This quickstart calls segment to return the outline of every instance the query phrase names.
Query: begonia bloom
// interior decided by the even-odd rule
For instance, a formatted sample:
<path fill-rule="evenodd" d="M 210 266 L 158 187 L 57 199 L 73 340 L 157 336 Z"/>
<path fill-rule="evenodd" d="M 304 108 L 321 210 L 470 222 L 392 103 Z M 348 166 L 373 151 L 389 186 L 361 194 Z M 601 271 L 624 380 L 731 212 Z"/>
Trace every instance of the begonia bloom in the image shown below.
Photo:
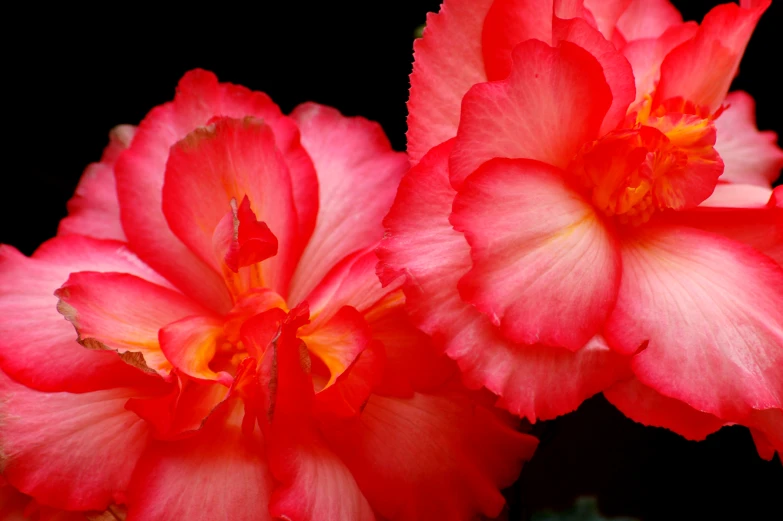
<path fill-rule="evenodd" d="M 116 131 L 101 163 L 89 167 L 57 235 L 28 258 L 9 246 L 0 247 L 0 387 L 3 393 L 0 438 L 4 480 L 40 505 L 72 512 L 99 512 L 123 504 L 129 521 L 245 521 L 278 518 L 297 520 L 472 520 L 476 515 L 496 516 L 505 504 L 499 488 L 512 484 L 537 441 L 515 430 L 513 418 L 490 405 L 483 394 L 461 387 L 453 361 L 435 354 L 427 337 L 407 320 L 400 285 L 383 288 L 375 275 L 375 248 L 382 235 L 382 221 L 409 160 L 392 150 L 379 125 L 314 104 L 303 104 L 286 117 L 266 95 L 217 81 L 213 74 L 196 69 L 181 79 L 175 99 L 152 110 L 137 128 L 123 127 Z"/>
<path fill-rule="evenodd" d="M 553 1 L 513 0 L 445 0 L 440 12 L 429 16 L 423 38 L 416 43 L 409 104 L 408 151 L 415 166 L 406 174 L 385 224 L 388 232 L 381 246 L 379 273 L 387 284 L 404 274 L 410 316 L 458 363 L 468 385 L 488 387 L 507 410 L 534 421 L 573 411 L 584 399 L 600 391 L 627 416 L 645 424 L 666 427 L 692 439 L 700 439 L 724 425 L 736 423 L 750 427 L 760 454 L 768 458 L 782 449 L 783 376 L 783 191 L 770 187 L 783 165 L 775 134 L 756 130 L 752 98 L 741 91 L 727 94 L 748 41 L 769 0 L 748 0 L 714 7 L 700 24 L 685 22 L 667 0 Z"/>

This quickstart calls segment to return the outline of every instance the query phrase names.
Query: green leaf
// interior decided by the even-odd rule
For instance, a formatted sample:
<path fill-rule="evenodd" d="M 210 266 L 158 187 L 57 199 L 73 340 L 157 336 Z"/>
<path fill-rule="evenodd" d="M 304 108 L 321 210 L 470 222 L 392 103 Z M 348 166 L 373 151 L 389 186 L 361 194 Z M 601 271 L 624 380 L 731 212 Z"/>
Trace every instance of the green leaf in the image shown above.
<path fill-rule="evenodd" d="M 426 24 L 423 24 L 419 26 L 414 30 L 414 38 L 421 38 Z"/>
<path fill-rule="evenodd" d="M 609 518 L 602 516 L 599 511 L 596 498 L 592 497 L 581 497 L 576 499 L 573 507 L 566 511 L 560 512 L 556 512 L 549 510 L 540 511 L 534 514 L 530 521 L 639 521 L 635 519 L 627 517 Z"/>

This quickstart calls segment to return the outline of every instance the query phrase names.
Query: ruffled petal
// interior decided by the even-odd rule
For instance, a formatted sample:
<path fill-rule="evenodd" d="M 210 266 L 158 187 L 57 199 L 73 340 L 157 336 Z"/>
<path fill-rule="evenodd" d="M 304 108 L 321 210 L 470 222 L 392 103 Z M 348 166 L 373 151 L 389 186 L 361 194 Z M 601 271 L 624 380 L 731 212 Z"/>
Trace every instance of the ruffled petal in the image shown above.
<path fill-rule="evenodd" d="M 410 164 L 405 154 L 393 151 L 380 125 L 358 117 L 346 118 L 335 109 L 311 103 L 298 106 L 291 115 L 297 122 L 302 134 L 302 143 L 315 164 L 320 190 L 320 207 L 315 230 L 299 262 L 292 283 L 289 299 L 294 303 L 303 300 L 333 266 L 349 254 L 374 245 L 382 236 L 382 219 L 391 204 L 397 185 Z"/>
<path fill-rule="evenodd" d="M 202 70 L 195 70 L 186 74 L 179 83 L 175 100 L 152 110 L 142 122 L 130 148 L 118 159 L 115 169 L 123 225 L 131 246 L 139 256 L 172 281 L 175 285 L 207 306 L 223 311 L 230 308 L 231 300 L 220 276 L 186 247 L 169 229 L 162 210 L 162 189 L 170 147 L 194 130 L 209 123 L 216 116 L 239 118 L 250 116 L 259 118 L 274 129 L 276 147 L 284 157 L 295 186 L 294 197 L 301 208 L 297 215 L 302 217 L 299 229 L 304 241 L 314 225 L 316 208 L 312 208 L 313 194 L 317 192 L 317 182 L 312 164 L 301 146 L 297 127 L 290 119 L 283 116 L 277 106 L 264 94 L 231 84 L 219 83 L 213 74 Z"/>
<path fill-rule="evenodd" d="M 481 406 L 475 405 L 466 395 L 444 393 L 439 395 L 416 395 L 409 399 L 372 396 L 358 419 L 339 426 L 331 423 L 321 429 L 332 447 L 350 469 L 363 493 L 382 517 L 391 521 L 427 521 L 433 519 L 448 521 L 469 521 L 479 514 L 495 517 L 499 514 L 505 502 L 498 489 L 511 484 L 517 477 L 523 462 L 530 458 L 537 445 L 536 438 L 517 432 Z"/>
<path fill-rule="evenodd" d="M 736 91 L 729 94 L 724 103 L 729 106 L 714 122 L 717 132 L 716 148 L 724 162 L 724 170 L 720 180 L 733 183 L 748 184 L 768 187 L 778 178 L 783 167 L 783 152 L 777 144 L 777 133 L 770 131 L 759 131 L 756 126 L 755 115 L 755 102 L 749 94 L 741 91 Z"/>
<path fill-rule="evenodd" d="M 292 257 L 297 246 L 297 218 L 292 191 L 292 181 L 283 157 L 276 147 L 272 128 L 262 121 L 251 118 L 239 119 L 220 118 L 207 127 L 196 130 L 173 146 L 167 164 L 162 198 L 163 212 L 171 229 L 181 241 L 217 272 L 222 273 L 222 259 L 216 258 L 213 242 L 214 231 L 231 207 L 232 199 L 237 205 L 247 197 L 257 219 L 267 225 L 278 241 L 277 254 L 263 263 L 260 268 L 261 285 L 285 295 L 295 261 Z"/>
<path fill-rule="evenodd" d="M 85 171 L 76 189 L 75 194 L 67 203 L 68 216 L 61 221 L 58 228 L 58 235 L 76 234 L 103 239 L 126 240 L 120 219 L 119 203 L 117 197 L 114 173 L 114 164 L 121 151 L 128 147 L 136 131 L 135 127 L 128 125 L 121 125 L 114 128 L 109 135 L 110 143 L 104 151 L 101 162 L 91 164 Z"/>
<path fill-rule="evenodd" d="M 127 521 L 167 521 L 172 519 L 194 521 L 264 521 L 272 519 L 268 511 L 268 502 L 274 485 L 264 457 L 263 441 L 257 429 L 249 436 L 242 433 L 242 406 L 235 401 L 225 403 L 207 421 L 203 429 L 193 436 L 172 442 L 154 441 L 144 453 L 133 475 L 127 503 L 129 508 Z"/>
<path fill-rule="evenodd" d="M 783 268 L 767 257 L 738 242 L 696 229 L 663 224 L 643 226 L 622 241 L 623 275 L 617 305 L 607 324 L 608 341 L 616 348 L 629 354 L 646 346 L 632 361 L 633 372 L 643 384 L 668 397 L 680 400 L 696 410 L 711 414 L 729 422 L 744 423 L 754 409 L 781 408 L 783 401 Z"/>
<path fill-rule="evenodd" d="M 512 56 L 514 62 L 511 74 L 506 80 L 475 85 L 464 97 L 458 134 L 449 164 L 452 185 L 458 188 L 467 176 L 487 160 L 498 157 L 535 159 L 564 169 L 583 144 L 597 137 L 603 120 L 612 102 L 612 95 L 599 62 L 585 50 L 569 42 L 562 42 L 556 49 L 536 40 L 531 40 L 516 46 Z"/>
<path fill-rule="evenodd" d="M 5 461 L 4 476 L 14 486 L 43 504 L 68 510 L 105 510 L 111 502 L 122 503 L 135 465 L 149 438 L 149 429 L 145 422 L 124 407 L 129 398 L 146 392 L 138 389 L 118 388 L 77 394 L 69 393 L 41 393 L 12 382 L 0 373 L 0 388 L 4 397 L 1 409 L 3 420 L 0 442 Z"/>
<path fill-rule="evenodd" d="M 714 111 L 721 105 L 737 72 L 740 61 L 753 31 L 760 17 L 770 4 L 772 0 L 747 0 L 738 5 L 733 3 L 721 4 L 714 8 L 706 15 L 695 36 L 669 53 L 661 65 L 661 75 L 655 95 L 656 104 L 671 98 L 681 97 L 700 106 L 705 106 Z"/>
<path fill-rule="evenodd" d="M 572 411 L 585 399 L 629 374 L 628 362 L 597 341 L 576 352 L 551 347 L 514 345 L 503 338 L 487 317 L 459 298 L 457 284 L 460 277 L 471 268 L 470 250 L 465 238 L 453 229 L 448 220 L 456 193 L 449 183 L 447 161 L 450 151 L 450 142 L 434 149 L 403 178 L 394 204 L 385 221 L 387 234 L 379 250 L 379 275 L 386 281 L 405 275 L 406 306 L 415 323 L 434 338 L 451 358 L 457 360 L 467 384 L 475 387 L 484 386 L 500 396 L 501 404 L 512 412 L 534 421 L 538 418 L 547 419 Z"/>
<path fill-rule="evenodd" d="M 620 260 L 612 233 L 591 205 L 569 187 L 558 169 L 537 162 L 521 160 L 493 160 L 485 164 L 467 179 L 454 200 L 451 222 L 457 231 L 462 231 L 471 247 L 472 269 L 460 280 L 459 291 L 463 299 L 472 303 L 492 321 L 511 341 L 528 344 L 540 343 L 565 347 L 573 351 L 580 349 L 599 331 L 614 305 L 621 272 Z"/>
<path fill-rule="evenodd" d="M 90 349 L 103 349 L 117 351 L 125 361 L 144 370 L 153 371 L 165 377 L 172 368 L 159 346 L 158 337 L 159 330 L 170 323 L 191 315 L 210 314 L 207 310 L 178 292 L 152 283 L 133 275 L 118 273 L 77 272 L 72 274 L 55 295 L 59 297 L 58 310 L 76 329 L 79 343 Z"/>
<path fill-rule="evenodd" d="M 414 42 L 414 64 L 410 80 L 411 84 L 410 97 L 407 104 L 408 114 L 407 150 L 411 160 L 415 164 L 433 147 L 455 136 L 460 118 L 460 109 L 463 97 L 471 86 L 487 80 L 482 53 L 481 35 L 485 17 L 494 0 L 446 0 L 441 4 L 440 13 L 428 13 L 423 37 Z"/>
<path fill-rule="evenodd" d="M 625 415 L 635 421 L 648 426 L 663 427 L 671 430 L 691 440 L 703 440 L 708 435 L 720 429 L 726 422 L 711 414 L 702 412 L 693 408 L 679 400 L 665 396 L 646 386 L 634 378 L 630 380 L 616 383 L 604 392 L 604 396 Z"/>
<path fill-rule="evenodd" d="M 47 391 L 85 392 L 110 387 L 139 383 L 149 378 L 140 371 L 126 364 L 114 353 L 86 349 L 78 344 L 73 327 L 57 311 L 58 298 L 53 293 L 67 280 L 70 273 L 87 270 L 128 273 L 169 288 L 168 283 L 144 264 L 121 243 L 114 241 L 105 241 L 74 235 L 54 238 L 41 246 L 30 259 L 9 246 L 0 246 L 0 314 L 4 317 L 0 322 L 0 368 L 12 378 L 32 388 Z"/>

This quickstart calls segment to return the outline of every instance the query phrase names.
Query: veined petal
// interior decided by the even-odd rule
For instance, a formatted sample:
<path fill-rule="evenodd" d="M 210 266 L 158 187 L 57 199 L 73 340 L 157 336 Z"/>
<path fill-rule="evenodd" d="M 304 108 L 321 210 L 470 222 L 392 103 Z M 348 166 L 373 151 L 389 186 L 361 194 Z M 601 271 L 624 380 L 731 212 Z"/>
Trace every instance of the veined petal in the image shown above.
<path fill-rule="evenodd" d="M 380 125 L 357 117 L 344 117 L 337 110 L 312 103 L 298 106 L 291 115 L 297 122 L 302 134 L 302 143 L 315 164 L 318 177 L 320 204 L 315 230 L 299 262 L 292 282 L 289 300 L 294 303 L 303 300 L 337 263 L 353 252 L 373 246 L 382 236 L 382 219 L 391 204 L 397 185 L 410 164 L 405 154 L 393 151 Z"/>
<path fill-rule="evenodd" d="M 748 184 L 768 187 L 778 178 L 783 167 L 783 151 L 777 146 L 777 133 L 770 131 L 759 131 L 756 126 L 755 103 L 750 95 L 741 91 L 736 91 L 729 94 L 724 103 L 729 106 L 714 122 L 718 134 L 715 146 L 724 162 L 724 170 L 720 180 L 733 183 Z"/>
<path fill-rule="evenodd" d="M 87 270 L 130 273 L 153 283 L 168 287 L 169 283 L 144 264 L 120 242 L 99 240 L 75 235 L 69 235 L 55 238 L 45 243 L 29 259 L 9 246 L 0 246 L 0 316 L 0 367 L 10 377 L 32 388 L 47 391 L 85 392 L 110 387 L 138 384 L 150 378 L 143 373 L 126 364 L 114 353 L 89 350 L 77 344 L 73 327 L 57 311 L 57 298 L 53 293 L 68 279 L 69 273 Z"/>
<path fill-rule="evenodd" d="M 537 439 L 517 432 L 482 407 L 457 394 L 444 393 L 439 395 L 418 394 L 408 399 L 373 396 L 359 417 L 342 425 L 331 423 L 321 427 L 330 445 L 350 469 L 363 493 L 382 517 L 391 521 L 425 521 L 433 519 L 448 521 L 469 521 L 478 513 L 493 517 L 499 514 L 505 502 L 498 489 L 515 481 L 523 462 L 530 458 L 537 445 Z"/>
<path fill-rule="evenodd" d="M 153 441 L 142 456 L 133 475 L 127 504 L 129 508 L 127 521 L 168 521 L 173 519 L 195 521 L 272 521 L 267 506 L 274 485 L 264 457 L 263 441 L 257 428 L 250 437 L 242 433 L 242 408 L 239 402 L 233 400 L 220 406 L 220 410 L 208 418 L 203 429 L 189 438 L 169 442 Z"/>
<path fill-rule="evenodd" d="M 59 299 L 58 310 L 76 329 L 79 343 L 89 349 L 104 349 L 117 351 L 125 361 L 144 370 L 150 370 L 167 377 L 172 367 L 161 350 L 158 341 L 158 331 L 168 324 L 188 316 L 210 314 L 207 310 L 177 291 L 157 285 L 133 275 L 120 273 L 77 272 L 70 275 L 66 283 L 55 292 Z"/>
<path fill-rule="evenodd" d="M 134 467 L 149 438 L 149 429 L 145 422 L 124 407 L 129 398 L 148 392 L 140 389 L 120 388 L 81 393 L 42 393 L 12 382 L 0 373 L 0 388 L 4 397 L 1 407 L 3 425 L 0 434 L 0 446 L 5 459 L 4 477 L 17 488 L 45 505 L 72 510 L 104 510 L 111 502 L 122 503 Z"/>
<path fill-rule="evenodd" d="M 414 42 L 414 64 L 410 80 L 411 84 L 410 97 L 407 104 L 408 114 L 407 151 L 414 165 L 433 147 L 455 136 L 460 118 L 460 108 L 464 94 L 475 84 L 487 81 L 482 53 L 481 35 L 485 17 L 494 0 L 446 0 L 441 5 L 439 14 L 428 13 L 423 37 Z"/>
<path fill-rule="evenodd" d="M 243 120 L 220 118 L 209 126 L 196 130 L 172 147 L 166 170 L 163 192 L 163 212 L 171 229 L 183 243 L 220 273 L 223 259 L 216 259 L 213 242 L 214 231 L 229 210 L 231 201 L 238 203 L 247 197 L 257 220 L 265 223 L 278 240 L 277 255 L 265 261 L 261 267 L 262 285 L 284 295 L 295 263 L 292 254 L 296 246 L 297 217 L 293 199 L 291 177 L 282 155 L 275 146 L 275 137 L 270 126 L 260 120 L 249 118 Z"/>
<path fill-rule="evenodd" d="M 58 235 L 77 234 L 102 239 L 126 240 L 120 220 L 120 212 L 116 189 L 116 183 L 114 175 L 114 164 L 121 151 L 128 147 L 136 131 L 135 127 L 128 125 L 121 125 L 112 129 L 109 135 L 110 141 L 104 152 L 100 162 L 89 165 L 82 176 L 73 196 L 67 203 L 68 216 L 61 221 L 58 228 Z"/>
<path fill-rule="evenodd" d="M 721 4 L 714 8 L 706 15 L 694 37 L 681 45 L 668 54 L 661 65 L 661 76 L 655 94 L 656 104 L 671 98 L 680 97 L 701 106 L 705 106 L 714 111 L 721 105 L 737 72 L 740 61 L 753 31 L 760 17 L 770 4 L 772 0 L 749 0 L 738 5 L 733 3 Z"/>
<path fill-rule="evenodd" d="M 671 430 L 691 440 L 703 440 L 708 435 L 718 430 L 727 422 L 711 414 L 699 411 L 679 400 L 665 396 L 646 386 L 638 380 L 634 378 L 615 384 L 604 392 L 604 396 L 625 415 L 635 421 L 648 426 L 663 427 Z"/>
<path fill-rule="evenodd" d="M 582 401 L 629 374 L 628 362 L 597 341 L 574 353 L 560 348 L 515 345 L 503 338 L 487 317 L 459 298 L 457 286 L 460 277 L 471 268 L 470 249 L 462 234 L 454 230 L 447 219 L 456 193 L 449 183 L 447 163 L 451 142 L 435 148 L 403 178 L 394 204 L 385 221 L 387 234 L 379 249 L 379 273 L 384 281 L 405 275 L 406 306 L 414 322 L 433 337 L 446 353 L 458 362 L 467 384 L 475 387 L 484 386 L 500 396 L 502 405 L 514 413 L 534 421 L 538 418 L 548 419 L 574 410 Z"/>
<path fill-rule="evenodd" d="M 616 307 L 607 324 L 608 341 L 616 348 L 627 353 L 635 352 L 644 344 L 645 349 L 633 358 L 632 365 L 635 375 L 642 383 L 664 395 L 682 401 L 693 408 L 731 422 L 744 423 L 753 410 L 782 407 L 783 401 L 783 268 L 767 257 L 738 242 L 692 228 L 662 224 L 640 227 L 622 241 L 623 277 Z"/>
<path fill-rule="evenodd" d="M 471 249 L 473 267 L 459 282 L 460 295 L 486 315 L 511 341 L 528 344 L 543 343 L 576 351 L 601 330 L 604 321 L 614 305 L 620 276 L 620 260 L 612 233 L 591 205 L 567 185 L 562 171 L 541 163 L 522 160 L 494 160 L 485 164 L 467 179 L 455 199 L 450 219 L 456 230 L 464 232 Z"/>
<path fill-rule="evenodd" d="M 484 162 L 493 158 L 522 158 L 538 160 L 564 169 L 583 144 L 596 138 L 604 118 L 612 102 L 612 93 L 607 83 L 600 63 L 589 53 L 575 44 L 565 41 L 555 49 L 537 40 L 530 40 L 517 46 L 512 53 L 513 64 L 512 72 L 506 80 L 475 85 L 464 97 L 459 129 L 449 163 L 451 182 L 456 188 Z"/>

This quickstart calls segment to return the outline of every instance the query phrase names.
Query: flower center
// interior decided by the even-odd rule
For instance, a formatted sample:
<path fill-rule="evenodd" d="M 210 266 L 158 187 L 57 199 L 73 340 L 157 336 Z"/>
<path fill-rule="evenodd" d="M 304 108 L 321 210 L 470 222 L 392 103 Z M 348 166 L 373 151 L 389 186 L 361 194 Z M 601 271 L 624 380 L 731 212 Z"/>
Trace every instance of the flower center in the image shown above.
<path fill-rule="evenodd" d="M 678 210 L 694 207 L 711 195 L 723 170 L 723 163 L 714 147 L 716 135 L 713 120 L 720 114 L 706 115 L 704 109 L 679 100 L 669 100 L 651 111 L 651 100 L 647 98 L 636 111 L 630 113 L 626 121 L 626 128 L 615 130 L 597 140 L 585 145 L 569 166 L 569 170 L 587 189 L 595 206 L 622 224 L 638 225 L 647 222 L 656 211 L 669 209 Z"/>

